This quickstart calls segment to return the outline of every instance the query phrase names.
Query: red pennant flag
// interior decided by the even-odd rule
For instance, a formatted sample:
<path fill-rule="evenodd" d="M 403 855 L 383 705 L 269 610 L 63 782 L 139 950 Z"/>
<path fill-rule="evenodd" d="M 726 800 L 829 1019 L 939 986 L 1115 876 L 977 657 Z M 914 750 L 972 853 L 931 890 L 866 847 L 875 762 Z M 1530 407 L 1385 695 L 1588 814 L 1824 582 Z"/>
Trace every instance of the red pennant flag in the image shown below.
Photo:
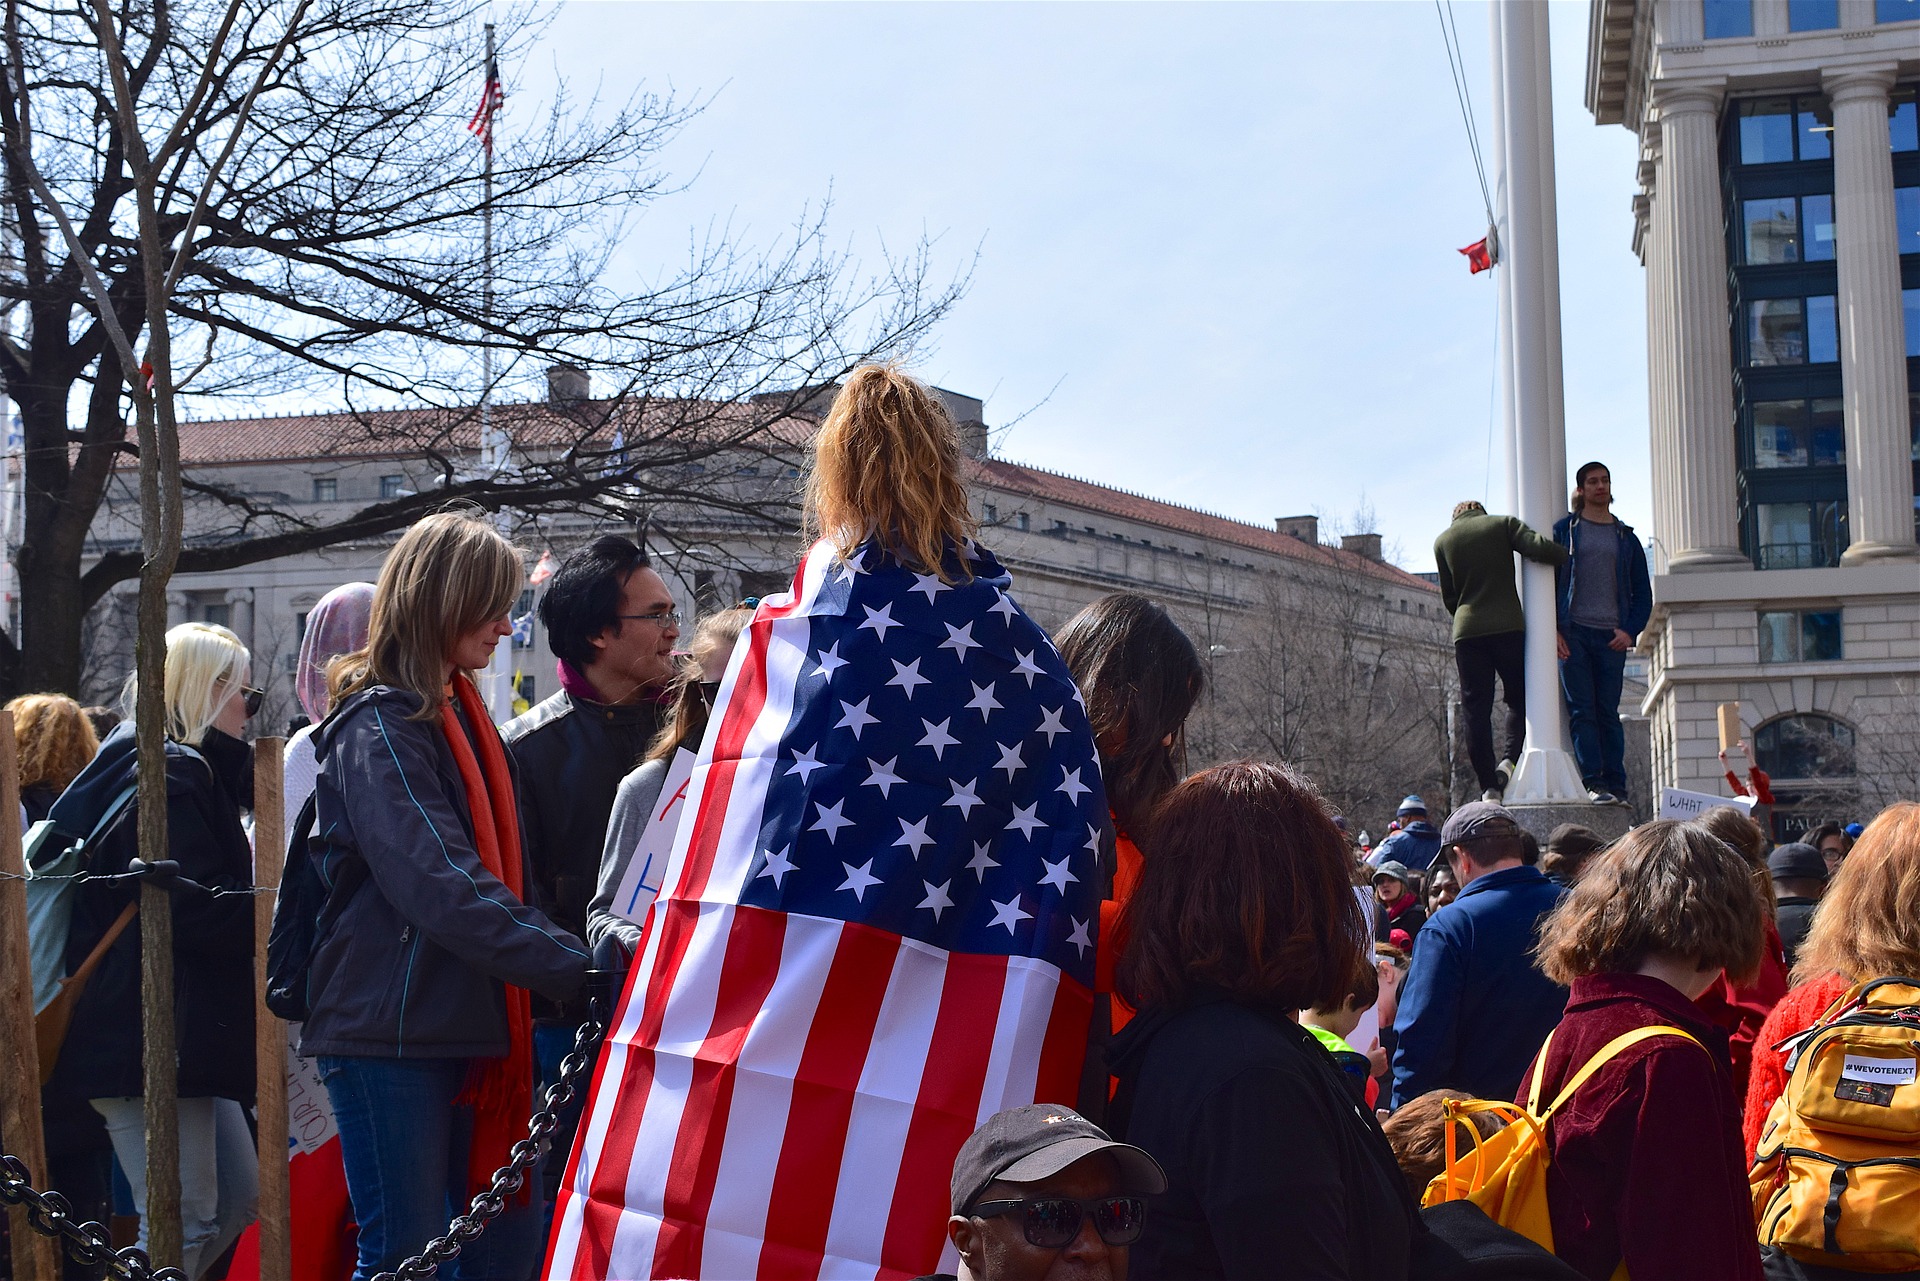
<path fill-rule="evenodd" d="M 1467 247 L 1456 251 L 1467 257 L 1471 274 L 1477 274 L 1491 269 L 1493 263 L 1489 252 L 1488 239 L 1483 239 Z"/>

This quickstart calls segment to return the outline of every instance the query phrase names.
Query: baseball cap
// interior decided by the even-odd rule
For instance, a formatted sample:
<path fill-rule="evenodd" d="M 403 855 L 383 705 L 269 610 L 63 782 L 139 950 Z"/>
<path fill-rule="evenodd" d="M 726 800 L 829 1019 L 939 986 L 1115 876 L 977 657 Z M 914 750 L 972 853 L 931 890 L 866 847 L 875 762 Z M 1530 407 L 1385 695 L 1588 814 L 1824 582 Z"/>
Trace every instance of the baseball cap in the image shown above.
<path fill-rule="evenodd" d="M 1803 842 L 1794 842 L 1779 846 L 1768 856 L 1767 867 L 1770 876 L 1785 879 L 1806 879 L 1824 881 L 1828 879 L 1828 871 L 1824 857 L 1818 850 Z"/>
<path fill-rule="evenodd" d="M 1854 822 L 1846 825 L 1843 831 L 1848 838 L 1857 840 L 1864 833 L 1864 826 L 1858 822 Z"/>
<path fill-rule="evenodd" d="M 1427 813 L 1427 807 L 1422 797 L 1416 794 L 1410 794 L 1404 798 L 1396 812 L 1396 817 L 1410 813 Z"/>
<path fill-rule="evenodd" d="M 961 1214 L 991 1182 L 1030 1183 L 1048 1178 L 1088 1155 L 1107 1151 L 1116 1160 L 1128 1193 L 1157 1194 L 1166 1190 L 1166 1178 L 1159 1164 L 1143 1149 L 1112 1140 L 1103 1130 L 1065 1106 L 1036 1104 L 1004 1110 L 990 1117 L 965 1141 L 955 1161 L 950 1188 L 952 1213 Z"/>
<path fill-rule="evenodd" d="M 1548 837 L 1545 847 L 1547 851 L 1578 858 L 1604 848 L 1607 843 L 1593 830 L 1581 824 L 1567 823 L 1556 827 Z"/>
<path fill-rule="evenodd" d="M 1410 873 L 1408 869 L 1403 863 L 1396 860 L 1385 860 L 1377 866 L 1371 875 L 1370 880 L 1376 882 L 1381 879 L 1389 877 L 1400 881 L 1404 884 L 1410 880 Z"/>
<path fill-rule="evenodd" d="M 1519 836 L 1521 828 L 1511 812 L 1497 803 L 1486 801 L 1475 801 L 1459 807 L 1448 818 L 1441 833 L 1442 847 L 1488 837 Z"/>

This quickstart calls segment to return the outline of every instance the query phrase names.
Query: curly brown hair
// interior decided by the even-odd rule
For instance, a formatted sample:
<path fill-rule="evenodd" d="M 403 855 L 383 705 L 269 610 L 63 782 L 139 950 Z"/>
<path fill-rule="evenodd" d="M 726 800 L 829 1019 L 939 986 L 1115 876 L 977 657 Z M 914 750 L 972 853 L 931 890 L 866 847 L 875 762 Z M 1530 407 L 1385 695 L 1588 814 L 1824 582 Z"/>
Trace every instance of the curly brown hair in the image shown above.
<path fill-rule="evenodd" d="M 1237 1000 L 1283 1010 L 1335 1009 L 1345 1001 L 1358 966 L 1371 964 L 1371 933 L 1349 881 L 1347 847 L 1320 795 L 1306 778 L 1285 765 L 1245 761 L 1217 766 L 1188 778 L 1171 791 L 1153 815 L 1154 851 L 1122 916 L 1118 987 L 1133 1005 L 1180 1006 L 1200 988 L 1222 989 Z"/>
<path fill-rule="evenodd" d="M 1658 821 L 1636 828 L 1593 859 L 1577 886 L 1562 899 L 1543 924 L 1537 951 L 1542 971 L 1559 985 L 1595 973 L 1632 972 L 1654 955 L 1690 958 L 1703 968 L 1723 968 L 1736 984 L 1753 978 L 1763 957 L 1765 908 L 1746 861 L 1726 843 L 1693 823 Z"/>
<path fill-rule="evenodd" d="M 62 792 L 98 752 L 98 739 L 84 709 L 75 700 L 60 694 L 34 694 L 14 698 L 4 706 L 13 714 L 20 789 L 42 787 Z"/>

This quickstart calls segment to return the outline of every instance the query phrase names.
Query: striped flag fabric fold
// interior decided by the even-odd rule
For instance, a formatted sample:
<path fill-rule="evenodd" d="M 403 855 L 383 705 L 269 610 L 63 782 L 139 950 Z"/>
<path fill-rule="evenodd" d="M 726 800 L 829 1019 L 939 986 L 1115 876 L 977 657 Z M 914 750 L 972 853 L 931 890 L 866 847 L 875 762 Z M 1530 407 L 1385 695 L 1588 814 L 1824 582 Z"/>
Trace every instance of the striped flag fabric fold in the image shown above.
<path fill-rule="evenodd" d="M 486 68 L 486 78 L 481 98 L 466 126 L 467 131 L 480 141 L 487 155 L 491 156 L 493 149 L 493 125 L 495 117 L 504 105 L 504 93 L 496 58 L 490 54 Z"/>
<path fill-rule="evenodd" d="M 1005 570 L 975 543 L 953 551 L 946 583 L 865 545 L 845 561 L 824 541 L 808 552 L 789 594 L 764 600 L 735 650 L 694 769 L 683 821 L 621 1006 L 600 1059 L 555 1213 L 547 1277 L 918 1277 L 942 1261 L 951 1163 L 963 1140 L 994 1111 L 1036 1101 L 1073 1101 L 1090 1013 L 1105 803 L 1092 736 L 1078 693 L 1046 634 L 1013 602 Z"/>

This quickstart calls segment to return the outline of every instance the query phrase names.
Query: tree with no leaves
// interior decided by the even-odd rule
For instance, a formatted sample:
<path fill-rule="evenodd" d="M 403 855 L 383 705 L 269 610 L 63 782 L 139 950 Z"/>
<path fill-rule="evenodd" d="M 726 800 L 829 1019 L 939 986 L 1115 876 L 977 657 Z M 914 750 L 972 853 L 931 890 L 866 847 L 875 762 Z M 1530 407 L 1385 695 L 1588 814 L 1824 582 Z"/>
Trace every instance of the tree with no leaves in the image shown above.
<path fill-rule="evenodd" d="M 117 479 L 147 445 L 128 430 L 137 387 L 88 287 L 93 274 L 135 351 L 151 326 L 148 259 L 164 258 L 172 357 L 162 396 L 188 417 L 223 418 L 269 406 L 345 408 L 384 448 L 433 458 L 441 484 L 322 518 L 280 496 L 184 477 L 187 516 L 177 572 L 221 570 L 395 530 L 454 498 L 488 508 L 637 510 L 693 504 L 769 516 L 769 498 L 720 486 L 699 459 L 761 448 L 769 426 L 863 359 L 908 351 L 957 298 L 961 282 L 932 286 L 926 245 L 866 276 L 826 245 L 824 212 L 805 213 L 777 247 L 750 252 L 719 232 L 640 286 L 618 287 L 610 269 L 626 223 L 669 189 L 657 155 L 696 108 L 646 93 L 613 107 L 559 96 L 538 117 L 517 99 L 494 160 L 492 286 L 481 264 L 482 150 L 462 127 L 481 92 L 480 5 L 461 0 L 2 0 L 5 42 L 0 117 L 5 136 L 0 302 L 26 323 L 0 338 L 0 377 L 22 416 L 25 490 L 19 635 L 0 633 L 0 691 L 77 689 L 84 615 L 112 586 L 141 572 L 141 550 L 89 539 L 129 487 Z M 476 468 L 482 349 L 491 350 L 497 385 L 556 362 L 593 372 L 616 394 L 543 419 L 538 443 Z M 114 84 L 152 150 L 152 236 L 140 236 L 135 148 Z M 533 45 L 540 27 L 522 9 L 502 16 L 502 66 Z M 69 210 L 78 253 L 55 226 L 51 201 Z"/>

